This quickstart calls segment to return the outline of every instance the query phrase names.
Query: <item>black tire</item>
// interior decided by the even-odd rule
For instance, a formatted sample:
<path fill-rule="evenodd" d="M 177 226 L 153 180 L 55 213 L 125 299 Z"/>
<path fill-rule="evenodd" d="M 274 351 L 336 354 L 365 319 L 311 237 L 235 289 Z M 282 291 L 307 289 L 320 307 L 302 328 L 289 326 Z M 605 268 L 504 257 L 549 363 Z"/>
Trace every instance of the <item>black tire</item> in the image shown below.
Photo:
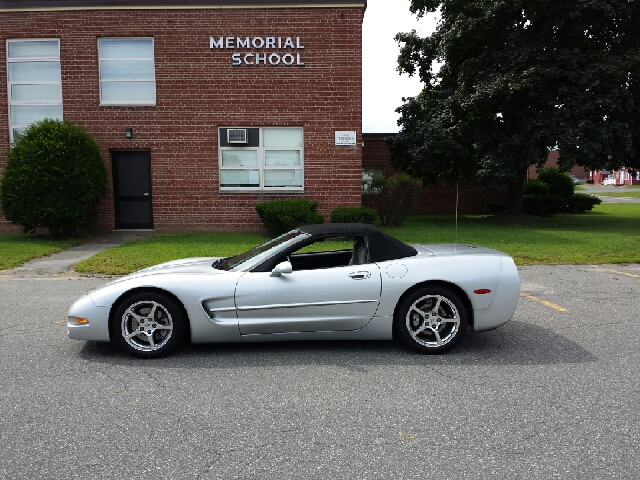
<path fill-rule="evenodd" d="M 404 343 L 410 348 L 422 353 L 435 354 L 446 352 L 455 346 L 463 337 L 467 329 L 468 319 L 466 308 L 459 296 L 446 288 L 438 287 L 425 287 L 417 290 L 405 298 L 397 312 L 395 320 L 397 332 Z"/>
<path fill-rule="evenodd" d="M 140 358 L 157 358 L 167 355 L 180 345 L 184 336 L 186 325 L 186 317 L 182 310 L 171 297 L 154 292 L 140 292 L 123 299 L 118 306 L 112 319 L 111 329 L 113 342 L 129 353 Z"/>

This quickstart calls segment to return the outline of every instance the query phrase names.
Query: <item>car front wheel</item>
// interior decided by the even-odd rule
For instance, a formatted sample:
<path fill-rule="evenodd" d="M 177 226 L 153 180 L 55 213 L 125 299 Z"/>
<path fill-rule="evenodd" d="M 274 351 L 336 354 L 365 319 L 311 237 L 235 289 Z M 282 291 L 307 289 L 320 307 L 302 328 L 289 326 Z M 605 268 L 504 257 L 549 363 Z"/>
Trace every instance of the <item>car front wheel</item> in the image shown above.
<path fill-rule="evenodd" d="M 467 325 L 467 313 L 464 304 L 456 294 L 446 288 L 434 287 L 425 287 L 414 292 L 405 299 L 398 311 L 395 318 L 397 330 L 405 344 L 411 348 L 422 353 L 442 353 L 454 347 L 465 334 Z"/>
<path fill-rule="evenodd" d="M 166 355 L 175 349 L 180 343 L 184 335 L 186 319 L 182 310 L 170 297 L 152 292 L 135 294 L 124 299 L 116 310 L 112 322 L 112 331 L 115 342 L 122 348 L 135 356 L 143 358 L 156 358 Z"/>

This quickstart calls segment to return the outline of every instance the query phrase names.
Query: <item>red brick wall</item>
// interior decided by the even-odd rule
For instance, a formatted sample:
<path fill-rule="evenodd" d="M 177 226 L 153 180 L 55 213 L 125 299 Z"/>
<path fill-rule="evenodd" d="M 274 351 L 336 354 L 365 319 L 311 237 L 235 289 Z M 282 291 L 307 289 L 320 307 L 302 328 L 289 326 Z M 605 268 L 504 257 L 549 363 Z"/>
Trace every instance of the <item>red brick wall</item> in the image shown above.
<path fill-rule="evenodd" d="M 490 204 L 507 204 L 507 190 L 503 189 L 496 192 L 491 192 L 479 185 L 472 182 L 460 182 L 456 189 L 456 184 L 429 186 L 425 187 L 419 201 L 419 211 L 423 213 L 453 213 L 456 209 L 456 196 L 458 196 L 458 212 L 467 214 L 480 213 L 488 213 Z M 385 176 L 393 175 L 396 171 L 389 163 L 389 152 L 384 137 L 394 134 L 364 134 L 363 157 L 363 167 L 376 168 L 382 168 Z M 371 198 L 366 194 L 361 197 L 363 205 L 372 206 Z"/>
<path fill-rule="evenodd" d="M 65 11 L 0 13 L 0 72 L 6 72 L 6 39 L 27 38 L 59 38 L 60 42 L 64 118 L 85 127 L 101 146 L 107 170 L 111 176 L 111 149 L 147 149 L 151 151 L 154 227 L 158 230 L 261 230 L 261 223 L 253 208 L 253 203 L 280 197 L 305 196 L 319 201 L 319 210 L 327 216 L 338 205 L 360 205 L 361 149 L 362 8 L 298 8 L 250 9 Z M 304 192 L 289 195 L 265 193 L 220 193 L 218 174 L 218 130 L 219 126 L 302 126 L 304 130 Z M 156 80 L 156 107 L 99 106 L 97 38 L 119 36 L 154 37 Z M 209 36 L 299 37 L 304 49 L 300 51 L 305 67 L 265 66 L 231 66 L 231 54 L 245 50 L 209 49 Z M 0 82 L 0 151 L 8 148 L 7 87 L 5 76 Z M 110 179 L 109 193 L 100 206 L 99 227 L 106 230 L 114 227 L 113 192 Z M 357 131 L 357 146 L 334 146 L 335 130 Z M 0 216 L 0 232 L 16 229 Z M 124 127 L 133 127 L 133 140 L 125 140 Z M 0 153 L 0 169 L 6 162 L 6 157 Z"/>
<path fill-rule="evenodd" d="M 589 170 L 584 167 L 578 166 L 574 166 L 567 173 L 574 175 L 579 179 L 585 181 L 589 179 Z M 551 167 L 558 167 L 558 161 L 560 152 L 557 150 L 550 150 L 546 161 L 543 167 L 545 169 Z M 529 167 L 527 174 L 527 178 L 533 179 L 537 177 L 537 171 L 536 167 Z"/>

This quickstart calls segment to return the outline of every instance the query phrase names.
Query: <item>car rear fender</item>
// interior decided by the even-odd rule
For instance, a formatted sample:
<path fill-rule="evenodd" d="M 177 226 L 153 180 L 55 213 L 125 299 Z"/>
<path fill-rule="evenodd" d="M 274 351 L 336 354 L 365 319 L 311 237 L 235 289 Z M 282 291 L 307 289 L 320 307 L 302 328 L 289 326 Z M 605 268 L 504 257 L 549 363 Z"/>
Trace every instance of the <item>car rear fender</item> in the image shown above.
<path fill-rule="evenodd" d="M 474 256 L 466 255 L 462 256 L 425 257 L 418 259 L 405 259 L 380 263 L 382 274 L 382 292 L 380 308 L 376 315 L 383 316 L 391 316 L 403 295 L 410 290 L 428 284 L 436 284 L 449 285 L 460 293 L 459 297 L 467 299 L 470 305 L 470 311 L 488 308 L 491 304 L 496 292 L 501 271 L 501 257 L 497 255 L 490 255 Z"/>

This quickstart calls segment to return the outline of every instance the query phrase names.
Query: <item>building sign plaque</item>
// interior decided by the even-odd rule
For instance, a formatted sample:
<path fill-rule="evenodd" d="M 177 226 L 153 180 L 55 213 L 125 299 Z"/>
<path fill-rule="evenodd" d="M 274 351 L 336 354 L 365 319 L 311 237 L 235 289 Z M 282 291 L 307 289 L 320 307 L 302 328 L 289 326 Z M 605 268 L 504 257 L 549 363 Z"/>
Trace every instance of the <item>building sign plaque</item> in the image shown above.
<path fill-rule="evenodd" d="M 356 145 L 356 131 L 335 131 L 335 145 Z"/>

